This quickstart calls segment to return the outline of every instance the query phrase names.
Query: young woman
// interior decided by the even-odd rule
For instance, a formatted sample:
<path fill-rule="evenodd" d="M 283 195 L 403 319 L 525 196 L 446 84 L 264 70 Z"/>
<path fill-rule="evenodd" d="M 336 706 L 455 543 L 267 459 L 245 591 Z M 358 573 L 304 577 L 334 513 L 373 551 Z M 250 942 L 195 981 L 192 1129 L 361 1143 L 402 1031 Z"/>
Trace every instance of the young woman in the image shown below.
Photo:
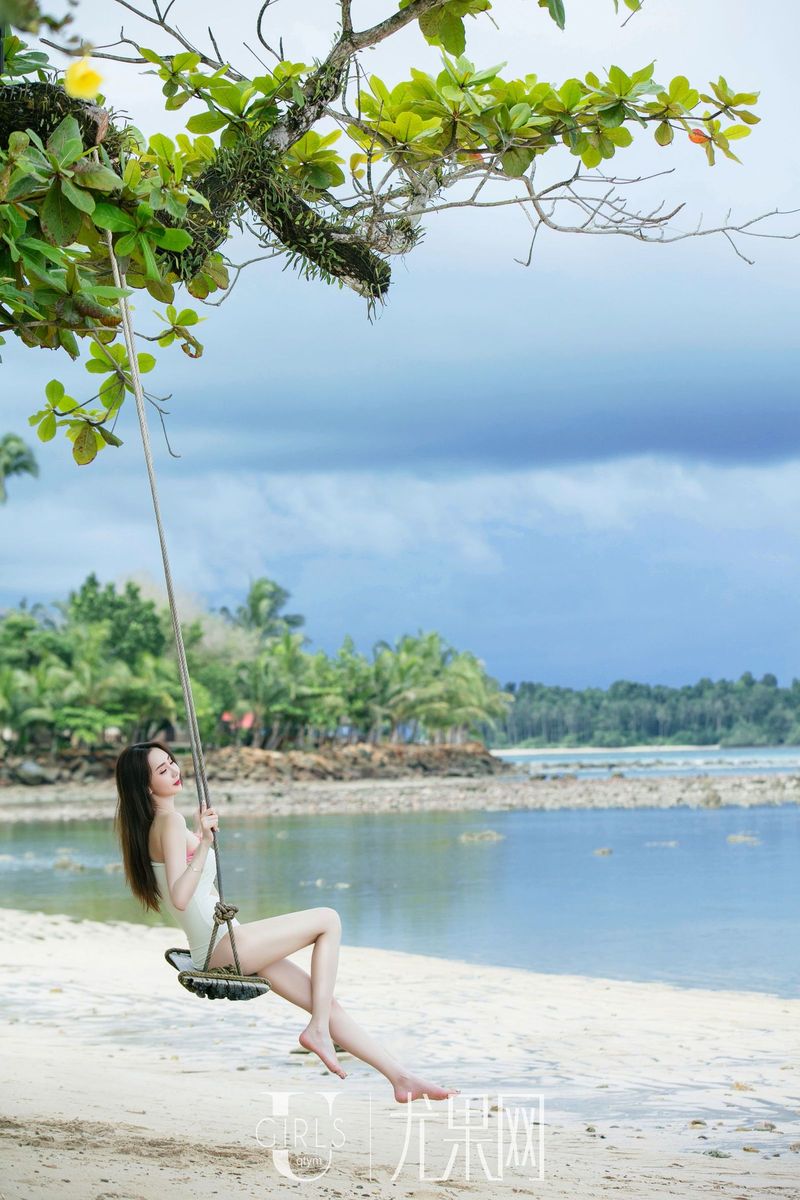
<path fill-rule="evenodd" d="M 193 964 L 202 969 L 210 940 L 214 907 L 218 898 L 212 857 L 213 831 L 219 827 L 217 814 L 210 807 L 198 818 L 196 835 L 189 832 L 184 816 L 174 806 L 182 787 L 179 765 L 166 747 L 154 741 L 127 746 L 116 763 L 117 805 L 114 827 L 121 844 L 126 881 L 145 908 L 161 912 L 161 903 L 188 935 Z M 342 923 L 334 908 L 318 907 L 244 923 L 233 918 L 241 972 L 265 977 L 273 991 L 312 1015 L 299 1037 L 300 1044 L 317 1055 L 329 1070 L 343 1078 L 347 1077 L 336 1056 L 333 1042 L 380 1071 L 392 1084 L 396 1100 L 402 1103 L 425 1096 L 437 1100 L 456 1094 L 460 1089 L 446 1089 L 408 1071 L 348 1014 L 334 996 Z M 222 925 L 208 967 L 233 965 L 229 934 Z M 286 956 L 313 943 L 310 976 Z"/>

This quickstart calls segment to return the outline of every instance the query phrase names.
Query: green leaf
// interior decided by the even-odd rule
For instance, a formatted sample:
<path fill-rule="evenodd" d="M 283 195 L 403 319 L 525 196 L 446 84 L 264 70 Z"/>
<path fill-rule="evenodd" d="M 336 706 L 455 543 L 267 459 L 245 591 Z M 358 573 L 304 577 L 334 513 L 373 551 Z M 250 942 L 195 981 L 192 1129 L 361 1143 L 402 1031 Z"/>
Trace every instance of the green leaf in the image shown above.
<path fill-rule="evenodd" d="M 605 129 L 603 137 L 617 147 L 627 147 L 632 143 L 633 139 L 632 133 L 628 128 L 622 127 Z"/>
<path fill-rule="evenodd" d="M 376 97 L 386 105 L 390 104 L 390 93 L 385 83 L 375 75 L 369 77 L 369 85 L 371 90 Z"/>
<path fill-rule="evenodd" d="M 61 186 L 64 197 L 77 208 L 83 212 L 91 214 L 94 210 L 95 206 L 95 200 L 88 191 L 74 185 L 69 179 L 62 177 L 61 182 Z"/>
<path fill-rule="evenodd" d="M 724 136 L 729 140 L 741 139 L 750 135 L 751 131 L 746 125 L 733 125 L 722 131 Z"/>
<path fill-rule="evenodd" d="M 210 205 L 207 197 L 190 186 L 186 185 L 185 190 L 190 199 L 203 207 L 208 211 L 210 211 Z"/>
<path fill-rule="evenodd" d="M 42 231 L 46 239 L 55 245 L 67 246 L 73 243 L 81 226 L 83 218 L 82 212 L 69 201 L 63 193 L 60 180 L 56 178 L 52 183 L 42 203 L 39 214 Z"/>
<path fill-rule="evenodd" d="M 173 323 L 177 325 L 186 326 L 191 326 L 197 324 L 200 319 L 197 313 L 191 309 L 184 309 L 179 312 Z"/>
<path fill-rule="evenodd" d="M 632 82 L 629 76 L 617 66 L 612 66 L 609 71 L 609 81 L 615 93 L 621 96 L 627 95 L 631 88 Z"/>
<path fill-rule="evenodd" d="M 55 265 L 60 267 L 64 265 L 66 259 L 65 252 L 35 237 L 22 237 L 17 239 L 17 246 L 27 257 L 29 252 L 40 255 Z"/>
<path fill-rule="evenodd" d="M 115 248 L 115 252 L 120 256 L 127 256 L 134 252 L 138 246 L 138 234 L 134 231 L 126 234 L 117 241 Z"/>
<path fill-rule="evenodd" d="M 521 128 L 528 123 L 532 114 L 530 105 L 523 103 L 518 103 L 509 108 L 510 127 L 512 131 Z"/>
<path fill-rule="evenodd" d="M 93 215 L 93 222 L 97 227 L 115 232 L 127 232 L 135 229 L 136 225 L 132 216 L 127 212 L 116 206 L 106 202 L 97 202 Z"/>
<path fill-rule="evenodd" d="M 558 90 L 558 94 L 565 108 L 570 109 L 575 108 L 582 98 L 583 94 L 582 86 L 579 80 L 572 78 L 567 80 Z"/>
<path fill-rule="evenodd" d="M 501 161 L 504 172 L 511 177 L 519 177 L 523 175 L 530 165 L 534 157 L 533 151 L 522 148 L 513 148 L 506 151 L 501 157 Z"/>
<path fill-rule="evenodd" d="M 667 146 L 672 143 L 674 136 L 674 130 L 668 121 L 661 121 L 656 129 L 654 136 L 657 143 L 661 146 Z"/>
<path fill-rule="evenodd" d="M 620 126 L 624 122 L 625 116 L 625 106 L 621 103 L 605 108 L 598 111 L 599 120 L 601 125 L 606 128 L 614 128 Z"/>
<path fill-rule="evenodd" d="M 30 144 L 30 139 L 27 134 L 21 131 L 16 130 L 9 133 L 8 150 L 10 157 L 17 158 L 27 149 Z"/>
<path fill-rule="evenodd" d="M 172 69 L 173 73 L 192 71 L 198 66 L 201 61 L 199 55 L 193 52 L 182 52 L 173 56 L 172 61 Z"/>
<path fill-rule="evenodd" d="M 65 392 L 64 386 L 60 381 L 53 379 L 48 382 L 45 388 L 45 395 L 50 404 L 55 406 L 63 399 Z"/>
<path fill-rule="evenodd" d="M 153 298 L 162 302 L 174 300 L 174 288 L 172 284 L 159 280 L 154 281 L 147 281 L 145 286 L 148 292 Z"/>
<path fill-rule="evenodd" d="M 50 410 L 45 416 L 39 425 L 37 431 L 37 436 L 42 442 L 46 442 L 50 440 L 55 436 L 56 430 L 56 416 L 54 412 Z"/>
<path fill-rule="evenodd" d="M 139 353 L 137 356 L 137 360 L 140 374 L 149 373 L 156 366 L 156 360 L 154 356 L 148 353 Z"/>
<path fill-rule="evenodd" d="M 94 428 L 84 423 L 73 444 L 73 457 L 78 465 L 87 465 L 93 461 L 97 453 L 97 443 Z"/>
<path fill-rule="evenodd" d="M 131 289 L 127 288 L 119 288 L 109 285 L 91 285 L 84 290 L 94 297 L 102 299 L 116 299 L 131 294 Z"/>
<path fill-rule="evenodd" d="M 697 101 L 697 93 L 692 90 L 688 79 L 684 76 L 676 76 L 671 80 L 669 88 L 669 100 L 680 104 L 686 108 L 692 108 Z"/>
<path fill-rule="evenodd" d="M 156 234 L 151 235 L 152 240 L 158 247 L 172 251 L 179 252 L 183 251 L 191 244 L 193 239 L 189 233 L 185 230 L 174 228 L 165 228 Z"/>
<path fill-rule="evenodd" d="M 62 347 L 73 360 L 77 360 L 81 354 L 78 345 L 77 340 L 71 330 L 61 328 L 58 334 L 59 342 Z"/>
<path fill-rule="evenodd" d="M 165 110 L 170 111 L 178 110 L 195 97 L 189 92 L 180 92 L 167 99 L 164 105 Z"/>
<path fill-rule="evenodd" d="M 171 139 L 163 134 L 158 133 L 151 136 L 149 143 L 150 150 L 158 156 L 169 161 L 173 159 L 175 152 L 175 146 Z"/>
<path fill-rule="evenodd" d="M 102 426 L 98 426 L 97 431 L 106 443 L 115 447 L 123 444 L 120 438 L 109 430 Z"/>
<path fill-rule="evenodd" d="M 632 85 L 647 82 L 652 79 L 652 77 L 655 67 L 655 60 L 646 67 L 634 72 L 631 76 L 631 81 Z"/>
<path fill-rule="evenodd" d="M 228 123 L 229 119 L 222 114 L 215 111 L 209 111 L 204 113 L 196 114 L 187 121 L 186 128 L 191 132 L 201 134 L 209 134 L 221 128 Z"/>
<path fill-rule="evenodd" d="M 50 135 L 47 141 L 47 149 L 54 154 L 62 166 L 68 166 L 80 158 L 84 150 L 83 143 L 77 120 L 71 116 L 66 116 Z"/>
<path fill-rule="evenodd" d="M 99 387 L 99 395 L 102 403 L 109 413 L 115 411 L 121 404 L 124 398 L 125 392 L 124 384 L 118 376 L 114 375 L 104 380 Z"/>
<path fill-rule="evenodd" d="M 140 234 L 137 239 L 137 245 L 144 264 L 146 277 L 152 280 L 156 280 L 160 279 L 160 275 L 155 257 L 152 248 L 148 239 L 145 235 Z"/>
<path fill-rule="evenodd" d="M 455 14 L 451 9 L 445 8 L 442 13 L 438 33 L 441 46 L 451 54 L 460 55 L 464 52 L 466 40 L 463 19 Z"/>
<path fill-rule="evenodd" d="M 122 187 L 122 181 L 111 169 L 83 158 L 73 166 L 73 171 L 77 181 L 84 187 L 103 192 L 110 192 Z"/>
<path fill-rule="evenodd" d="M 210 88 L 213 100 L 222 107 L 229 110 L 233 114 L 237 116 L 241 114 L 243 105 L 243 93 L 237 84 L 224 80 L 218 80 Z"/>
<path fill-rule="evenodd" d="M 181 220 L 185 217 L 187 206 L 186 198 L 176 193 L 175 189 L 170 189 L 166 194 L 164 198 L 164 206 L 167 212 L 176 219 Z"/>
<path fill-rule="evenodd" d="M 582 151 L 581 158 L 584 166 L 591 169 L 599 165 L 603 158 L 602 150 L 598 147 L 590 144 Z"/>
<path fill-rule="evenodd" d="M 115 367 L 110 361 L 102 360 L 95 358 L 86 359 L 84 366 L 88 373 L 105 374 L 115 371 Z"/>
<path fill-rule="evenodd" d="M 560 29 L 565 29 L 565 9 L 563 0 L 539 0 L 539 6 L 547 8 L 550 15 Z"/>

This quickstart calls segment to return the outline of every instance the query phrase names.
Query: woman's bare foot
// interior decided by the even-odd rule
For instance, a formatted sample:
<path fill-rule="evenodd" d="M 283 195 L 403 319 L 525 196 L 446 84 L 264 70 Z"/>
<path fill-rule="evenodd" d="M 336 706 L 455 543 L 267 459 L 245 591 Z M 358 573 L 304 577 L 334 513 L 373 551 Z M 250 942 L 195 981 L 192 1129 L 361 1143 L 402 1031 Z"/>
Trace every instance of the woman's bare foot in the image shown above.
<path fill-rule="evenodd" d="M 346 1075 L 337 1058 L 333 1042 L 328 1031 L 310 1023 L 299 1035 L 298 1040 L 304 1048 L 316 1054 L 331 1071 L 344 1079 Z"/>
<path fill-rule="evenodd" d="M 398 1103 L 406 1103 L 426 1096 L 433 1100 L 443 1100 L 459 1093 L 460 1089 L 449 1089 L 430 1083 L 419 1077 L 410 1074 L 399 1076 L 393 1084 L 395 1098 Z"/>

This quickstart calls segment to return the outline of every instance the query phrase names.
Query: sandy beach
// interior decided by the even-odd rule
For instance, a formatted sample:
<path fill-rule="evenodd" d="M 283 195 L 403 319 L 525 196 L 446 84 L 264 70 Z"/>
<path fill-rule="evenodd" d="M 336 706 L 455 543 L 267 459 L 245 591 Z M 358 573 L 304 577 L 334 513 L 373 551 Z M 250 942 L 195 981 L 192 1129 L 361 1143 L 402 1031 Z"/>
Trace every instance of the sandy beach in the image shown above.
<path fill-rule="evenodd" d="M 347 945 L 343 943 L 337 994 L 342 1003 L 407 1064 L 463 1091 L 449 1116 L 446 1105 L 396 1105 L 385 1080 L 349 1054 L 341 1057 L 349 1078 L 340 1082 L 296 1045 L 303 1014 L 275 994 L 246 1004 L 210 1003 L 183 992 L 162 951 L 181 942 L 181 931 L 5 910 L 0 935 L 2 950 L 2 1194 L 5 1200 L 52 1195 L 67 1200 L 161 1200 L 166 1196 L 278 1197 L 289 1190 L 316 1196 L 481 1197 L 499 1194 L 573 1198 L 686 1196 L 800 1197 L 800 999 L 536 973 Z M 463 1134 L 467 1103 L 485 1142 L 483 1162 Z M 501 1114 L 506 1161 L 499 1179 L 486 1178 L 492 1168 Z M 297 1141 L 296 1116 L 315 1117 L 313 1140 Z M 301 951 L 293 959 L 307 968 L 311 953 Z M 324 1110 L 336 1115 L 335 1129 L 325 1125 Z"/>

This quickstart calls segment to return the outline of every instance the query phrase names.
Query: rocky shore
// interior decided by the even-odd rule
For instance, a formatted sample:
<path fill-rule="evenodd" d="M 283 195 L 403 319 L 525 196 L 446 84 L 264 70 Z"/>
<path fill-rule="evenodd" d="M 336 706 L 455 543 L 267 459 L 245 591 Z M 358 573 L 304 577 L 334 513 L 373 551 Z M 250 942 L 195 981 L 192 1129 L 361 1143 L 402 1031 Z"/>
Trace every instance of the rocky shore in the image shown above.
<path fill-rule="evenodd" d="M 428 811 L 501 811 L 517 809 L 690 808 L 751 807 L 762 805 L 800 804 L 800 776 L 683 777 L 583 779 L 576 778 L 538 779 L 505 770 L 500 776 L 467 777 L 425 776 L 339 780 L 262 780 L 250 778 L 212 779 L 212 800 L 219 811 L 254 817 L 308 813 Z M 113 781 L 106 779 L 44 787 L 8 786 L 0 789 L 0 822 L 27 820 L 72 821 L 82 819 L 111 819 L 116 805 Z M 180 807 L 189 818 L 196 802 L 193 783 L 188 780 Z"/>
<path fill-rule="evenodd" d="M 489 752 L 481 742 L 459 745 L 406 745 L 357 743 L 314 750 L 272 751 L 233 746 L 207 750 L 205 756 L 207 775 L 211 783 L 266 783 L 278 781 L 380 779 L 393 779 L 418 776 L 482 777 L 507 773 L 511 768 Z M 64 750 L 56 756 L 0 756 L 0 790 L 17 785 L 40 788 L 49 786 L 113 780 L 114 766 L 120 747 L 106 747 L 95 750 Z M 184 777 L 193 778 L 192 760 L 188 749 L 184 755 L 175 749 Z"/>

